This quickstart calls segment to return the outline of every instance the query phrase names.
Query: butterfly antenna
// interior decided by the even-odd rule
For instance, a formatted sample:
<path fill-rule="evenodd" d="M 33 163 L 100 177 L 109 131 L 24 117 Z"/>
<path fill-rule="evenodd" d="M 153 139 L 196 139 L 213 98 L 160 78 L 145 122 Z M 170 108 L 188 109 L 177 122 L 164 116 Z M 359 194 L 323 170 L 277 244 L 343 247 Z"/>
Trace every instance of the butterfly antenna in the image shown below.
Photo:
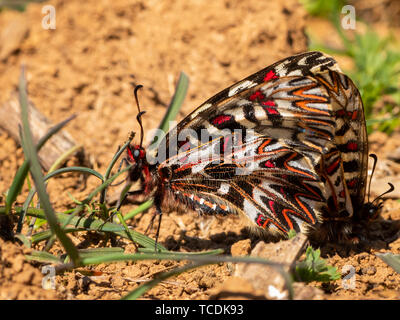
<path fill-rule="evenodd" d="M 369 156 L 374 159 L 373 167 L 372 170 L 369 182 L 368 189 L 368 202 L 370 202 L 370 191 L 372 178 L 376 167 L 377 161 L 377 156 L 374 154 L 370 154 Z M 376 200 L 375 198 L 374 202 Z"/>
<path fill-rule="evenodd" d="M 134 89 L 134 94 L 138 110 L 137 120 L 139 124 L 141 131 L 140 143 L 140 147 L 142 147 L 143 142 L 144 130 L 141 118 L 145 111 L 141 111 L 140 108 L 138 97 L 138 90 L 144 86 L 140 85 L 136 85 Z"/>
<path fill-rule="evenodd" d="M 378 200 L 382 198 L 385 195 L 394 191 L 395 188 L 392 183 L 389 182 L 388 185 L 389 183 L 390 188 L 386 191 L 373 200 L 372 204 L 373 203 Z"/>

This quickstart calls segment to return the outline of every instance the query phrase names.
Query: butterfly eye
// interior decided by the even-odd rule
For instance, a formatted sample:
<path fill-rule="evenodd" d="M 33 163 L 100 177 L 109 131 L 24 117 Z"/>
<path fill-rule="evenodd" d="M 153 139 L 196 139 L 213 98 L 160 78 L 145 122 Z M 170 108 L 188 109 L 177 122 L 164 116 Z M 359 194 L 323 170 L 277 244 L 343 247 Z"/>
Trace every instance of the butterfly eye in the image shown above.
<path fill-rule="evenodd" d="M 138 150 L 134 150 L 133 154 L 134 158 L 138 158 L 140 154 L 140 151 Z"/>

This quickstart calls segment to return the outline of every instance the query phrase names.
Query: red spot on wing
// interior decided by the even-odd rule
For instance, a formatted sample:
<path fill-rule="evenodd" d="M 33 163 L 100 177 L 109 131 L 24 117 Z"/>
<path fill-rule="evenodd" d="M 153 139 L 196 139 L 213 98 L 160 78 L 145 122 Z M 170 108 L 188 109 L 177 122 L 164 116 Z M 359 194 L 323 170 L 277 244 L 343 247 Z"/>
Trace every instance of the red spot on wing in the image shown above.
<path fill-rule="evenodd" d="M 276 109 L 272 108 L 264 108 L 267 110 L 268 114 L 275 115 L 279 115 L 279 113 Z"/>
<path fill-rule="evenodd" d="M 269 113 L 267 114 L 274 115 L 279 115 L 279 113 L 276 108 L 271 108 L 276 106 L 275 102 L 271 100 L 267 100 L 269 101 L 264 101 L 263 100 L 262 105 L 266 106 L 263 108 Z"/>
<path fill-rule="evenodd" d="M 355 187 L 357 183 L 357 179 L 354 179 L 347 182 L 348 189 L 349 188 L 351 189 Z"/>
<path fill-rule="evenodd" d="M 345 112 L 342 108 L 340 111 L 339 109 L 336 113 L 336 115 L 341 117 L 345 115 Z"/>
<path fill-rule="evenodd" d="M 349 142 L 347 145 L 347 149 L 351 151 L 357 151 L 358 149 L 358 144 L 354 142 Z"/>
<path fill-rule="evenodd" d="M 276 212 L 274 207 L 275 203 L 273 200 L 269 200 L 269 206 L 274 215 L 276 216 Z"/>
<path fill-rule="evenodd" d="M 330 174 L 336 169 L 340 162 L 340 159 L 337 159 L 337 160 L 328 167 L 327 167 L 326 171 L 329 175 Z"/>
<path fill-rule="evenodd" d="M 252 101 L 256 100 L 257 98 L 261 100 L 265 99 L 265 95 L 260 92 L 261 91 L 257 91 L 255 92 L 248 98 Z"/>
<path fill-rule="evenodd" d="M 277 79 L 278 77 L 271 69 L 266 75 L 264 78 L 264 82 L 270 81 L 272 79 Z"/>
<path fill-rule="evenodd" d="M 284 187 L 280 187 L 280 191 L 281 195 L 283 195 L 286 200 L 287 198 L 286 193 L 285 192 L 283 188 Z M 283 180 L 284 179 L 288 179 L 286 177 L 286 175 L 282 175 Z"/>
<path fill-rule="evenodd" d="M 265 166 L 269 168 L 275 168 L 275 165 L 269 160 L 268 159 L 265 163 Z"/>
<path fill-rule="evenodd" d="M 267 100 L 269 101 L 264 101 L 261 103 L 265 106 L 276 106 L 275 102 L 271 100 Z"/>
<path fill-rule="evenodd" d="M 348 113 L 349 117 L 353 120 L 356 120 L 357 118 L 357 111 L 352 111 L 354 112 L 350 112 Z"/>
<path fill-rule="evenodd" d="M 232 119 L 232 116 L 226 115 L 220 115 L 216 117 L 212 120 L 212 123 L 215 125 L 220 125 Z"/>

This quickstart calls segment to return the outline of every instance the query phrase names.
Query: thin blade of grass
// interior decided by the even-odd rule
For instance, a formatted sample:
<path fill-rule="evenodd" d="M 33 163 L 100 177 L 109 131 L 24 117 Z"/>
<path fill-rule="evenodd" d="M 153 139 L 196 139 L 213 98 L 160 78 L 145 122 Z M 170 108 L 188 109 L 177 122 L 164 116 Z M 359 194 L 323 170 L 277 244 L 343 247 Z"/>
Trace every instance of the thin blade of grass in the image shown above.
<path fill-rule="evenodd" d="M 171 100 L 170 104 L 166 113 L 158 128 L 165 133 L 169 130 L 169 122 L 175 119 L 181 107 L 187 92 L 189 81 L 188 76 L 183 72 L 181 72 L 175 91 L 173 98 Z M 151 145 L 155 143 L 155 137 L 150 141 L 152 141 Z M 162 139 L 156 142 L 158 145 Z"/>
<path fill-rule="evenodd" d="M 47 174 L 44 178 L 45 181 L 48 180 L 53 177 L 64 173 L 73 172 L 77 172 L 90 174 L 98 178 L 99 178 L 102 182 L 104 178 L 103 177 L 100 173 L 90 168 L 84 167 L 67 167 L 65 168 L 61 168 L 56 170 L 52 172 Z"/>
<path fill-rule="evenodd" d="M 48 194 L 47 194 L 42 172 L 35 146 L 34 145 L 28 119 L 28 102 L 26 86 L 25 73 L 23 66 L 21 69 L 21 74 L 19 84 L 19 98 L 21 110 L 21 115 L 23 127 L 24 147 L 24 153 L 30 164 L 30 169 L 38 194 L 40 201 L 48 222 L 51 229 L 57 236 L 66 251 L 75 265 L 79 265 L 80 261 L 78 252 L 71 240 L 62 230 L 58 224 L 57 218 L 54 213 Z"/>
<path fill-rule="evenodd" d="M 391 267 L 398 273 L 400 274 L 400 254 L 395 255 L 391 253 L 377 253 L 376 255 L 387 264 Z"/>
<path fill-rule="evenodd" d="M 282 267 L 282 264 L 274 262 L 261 258 L 249 256 L 234 257 L 230 256 L 211 256 L 200 254 L 191 253 L 191 254 L 179 252 L 152 252 L 154 253 L 113 254 L 82 259 L 82 265 L 94 265 L 102 263 L 111 263 L 123 261 L 157 260 L 172 260 L 179 261 L 188 260 L 198 262 L 205 262 L 216 263 L 227 262 L 242 263 L 240 262 L 249 263 L 255 263 L 264 264 L 275 267 Z"/>
<path fill-rule="evenodd" d="M 224 250 L 222 249 L 216 249 L 214 250 L 205 251 L 199 252 L 187 252 L 183 253 L 186 255 L 209 255 L 216 255 L 224 253 Z M 138 248 L 138 252 L 143 253 L 154 253 L 154 247 L 153 249 L 147 248 Z M 176 254 L 176 252 L 171 251 L 163 252 L 163 253 L 168 254 Z"/>
<path fill-rule="evenodd" d="M 45 231 L 38 232 L 34 234 L 31 236 L 31 240 L 32 244 L 35 244 L 48 239 L 52 236 L 51 230 L 43 230 Z M 84 228 L 64 228 L 64 232 L 66 233 L 70 233 L 82 231 L 86 231 L 86 229 Z"/>
<path fill-rule="evenodd" d="M 43 251 L 36 251 L 36 250 L 31 253 L 32 254 L 26 255 L 25 254 L 26 259 L 30 261 L 35 261 L 49 263 L 56 263 L 58 264 L 64 262 L 59 258 L 50 253 Z"/>
<path fill-rule="evenodd" d="M 78 250 L 80 255 L 80 257 L 85 258 L 95 257 L 99 255 L 116 254 L 120 254 L 124 252 L 124 249 L 120 247 L 100 247 L 98 248 L 80 249 Z M 65 264 L 69 262 L 70 261 L 68 256 L 66 256 L 63 262 Z"/>
<path fill-rule="evenodd" d="M 125 221 L 122 216 L 121 212 L 120 211 L 116 211 L 118 212 L 116 213 L 120 223 L 122 224 L 125 230 L 127 237 L 133 242 L 134 242 L 133 238 L 131 236 L 129 231 L 130 231 Z"/>
<path fill-rule="evenodd" d="M 204 262 L 202 263 L 193 263 L 186 265 L 182 267 L 176 268 L 168 272 L 161 273 L 152 280 L 148 282 L 141 285 L 120 299 L 123 300 L 136 300 L 149 290 L 154 287 L 161 282 L 171 277 L 173 277 L 190 270 L 204 266 L 211 263 Z"/>
<path fill-rule="evenodd" d="M 26 177 L 29 171 L 29 163 L 26 159 L 21 166 L 17 171 L 15 176 L 9 189 L 6 200 L 6 210 L 7 214 L 10 212 L 12 205 L 15 201 L 18 195 L 21 191 Z M 38 152 L 48 140 L 53 135 L 63 128 L 65 125 L 76 117 L 76 115 L 72 115 L 72 116 L 50 128 L 44 136 L 40 138 L 36 146 Z M 22 143 L 22 136 L 21 141 Z"/>
<path fill-rule="evenodd" d="M 147 210 L 152 207 L 153 203 L 153 200 L 151 199 L 143 203 L 136 208 L 132 210 L 123 216 L 124 221 L 126 221 L 133 218 L 138 214 Z"/>
<path fill-rule="evenodd" d="M 94 190 L 88 196 L 83 202 L 84 203 L 88 203 L 100 192 L 101 192 L 111 184 L 112 184 L 113 181 L 121 175 L 130 169 L 131 169 L 132 165 L 127 166 L 127 167 L 113 175 L 112 177 L 108 179 Z"/>
<path fill-rule="evenodd" d="M 22 208 L 23 208 L 22 212 L 20 215 L 20 216 L 17 227 L 16 232 L 19 233 L 22 231 L 23 223 L 25 219 L 27 209 L 32 201 L 34 196 L 36 193 L 36 189 L 33 187 L 29 192 L 27 197 L 25 200 Z"/>
<path fill-rule="evenodd" d="M 18 195 L 21 191 L 26 177 L 29 171 L 29 163 L 25 160 L 21 167 L 17 170 L 16 174 L 8 191 L 6 199 L 6 214 L 9 214 L 11 210 L 13 203 L 15 202 Z"/>
<path fill-rule="evenodd" d="M 43 146 L 52 136 L 58 132 L 64 127 L 72 120 L 76 118 L 78 116 L 75 114 L 71 115 L 71 116 L 57 124 L 50 128 L 42 138 L 40 138 L 38 142 L 36 147 L 37 149 L 38 152 Z"/>
<path fill-rule="evenodd" d="M 60 167 L 69 157 L 77 152 L 77 150 L 82 149 L 82 145 L 76 145 L 74 146 L 65 152 L 58 158 L 56 160 L 52 165 L 49 170 L 48 173 L 50 173 L 54 171 Z"/>
<path fill-rule="evenodd" d="M 15 238 L 19 239 L 24 245 L 25 247 L 30 248 L 31 248 L 32 243 L 30 239 L 23 234 L 19 233 L 15 235 Z"/>
<path fill-rule="evenodd" d="M 108 179 L 115 164 L 121 155 L 129 145 L 131 142 L 134 136 L 132 134 L 120 149 L 119 149 L 112 159 L 108 167 L 104 176 L 104 181 Z M 100 197 L 100 202 L 102 205 L 105 201 L 106 197 L 106 189 L 103 189 L 103 190 Z"/>
<path fill-rule="evenodd" d="M 102 254 L 119 253 L 123 253 L 124 251 L 124 249 L 119 247 L 101 247 L 97 248 L 93 248 L 83 249 L 79 249 L 79 252 L 88 256 L 86 257 L 93 256 L 94 256 L 98 254 Z"/>

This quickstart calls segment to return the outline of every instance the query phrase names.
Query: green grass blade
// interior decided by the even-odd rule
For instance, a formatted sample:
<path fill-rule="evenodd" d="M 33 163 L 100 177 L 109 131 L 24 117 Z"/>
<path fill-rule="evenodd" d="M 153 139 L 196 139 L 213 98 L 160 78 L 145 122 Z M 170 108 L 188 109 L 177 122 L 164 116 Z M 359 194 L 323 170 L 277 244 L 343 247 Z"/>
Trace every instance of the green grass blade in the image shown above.
<path fill-rule="evenodd" d="M 198 252 L 187 252 L 181 254 L 197 256 L 198 255 L 216 255 L 224 253 L 224 249 L 217 249 L 213 250 Z M 149 248 L 138 248 L 138 252 L 143 253 L 154 253 L 154 247 L 153 249 Z M 171 251 L 167 251 L 162 253 L 169 254 L 176 254 L 176 252 Z"/>
<path fill-rule="evenodd" d="M 47 174 L 44 178 L 46 180 L 58 175 L 69 172 L 77 172 L 90 174 L 98 178 L 102 181 L 103 181 L 103 176 L 98 172 L 90 168 L 84 167 L 68 167 L 64 168 L 61 168 L 56 170 L 52 172 Z"/>
<path fill-rule="evenodd" d="M 377 253 L 376 255 L 387 264 L 393 268 L 396 272 L 400 274 L 400 254 L 394 255 L 396 254 L 388 253 Z"/>
<path fill-rule="evenodd" d="M 159 129 L 166 133 L 169 129 L 169 122 L 175 119 L 182 105 L 188 89 L 189 81 L 188 76 L 183 72 L 181 72 L 176 88 L 174 95 L 171 101 L 167 111 L 164 117 L 159 126 Z M 153 138 L 151 144 L 156 143 L 155 138 Z M 156 142 L 158 143 L 162 140 L 160 139 Z"/>
<path fill-rule="evenodd" d="M 108 179 L 115 164 L 121 155 L 129 145 L 131 142 L 134 136 L 133 133 L 124 144 L 117 152 L 112 159 L 108 167 L 104 176 L 104 181 Z M 102 205 L 105 201 L 106 197 L 106 189 L 103 189 L 103 190 L 100 197 L 100 202 Z"/>
<path fill-rule="evenodd" d="M 19 84 L 19 96 L 21 111 L 21 115 L 23 127 L 24 153 L 30 164 L 30 169 L 38 194 L 40 201 L 48 222 L 51 229 L 57 236 L 66 251 L 75 265 L 79 265 L 80 261 L 78 251 L 70 239 L 62 230 L 59 225 L 50 202 L 49 196 L 47 194 L 42 172 L 35 146 L 34 145 L 28 119 L 28 102 L 26 86 L 25 73 L 24 68 L 21 68 L 21 74 Z"/>
<path fill-rule="evenodd" d="M 23 234 L 19 233 L 15 235 L 15 238 L 19 239 L 24 245 L 25 247 L 30 248 L 31 248 L 32 243 L 30 239 Z"/>
<path fill-rule="evenodd" d="M 124 251 L 124 249 L 120 247 L 102 247 L 98 248 L 80 249 L 78 249 L 81 258 L 86 258 L 95 257 L 100 255 L 115 254 L 122 254 Z M 68 256 L 64 259 L 63 263 L 67 263 L 69 262 L 69 258 Z"/>
<path fill-rule="evenodd" d="M 49 263 L 62 263 L 62 260 L 59 258 L 50 253 L 43 251 L 36 251 L 36 250 L 31 253 L 32 254 L 26 255 L 25 254 L 26 259 L 30 261 L 35 261 Z"/>
<path fill-rule="evenodd" d="M 147 210 L 152 207 L 153 203 L 153 200 L 151 199 L 143 203 L 136 208 L 132 210 L 123 216 L 124 221 L 126 221 L 133 218 L 138 214 Z"/>
<path fill-rule="evenodd" d="M 38 152 L 43 146 L 52 136 L 58 132 L 64 127 L 72 120 L 78 115 L 74 114 L 72 115 L 66 119 L 55 125 L 48 130 L 44 136 L 40 138 L 38 142 L 36 147 Z"/>
<path fill-rule="evenodd" d="M 29 163 L 26 159 L 20 168 L 18 169 L 11 186 L 7 195 L 6 202 L 6 210 L 7 214 L 10 212 L 12 205 L 15 201 L 18 195 L 22 189 L 23 185 L 29 171 Z M 36 147 L 36 150 L 39 151 L 48 140 L 53 135 L 63 128 L 66 124 L 76 117 L 76 115 L 72 115 L 72 116 L 50 128 L 44 136 L 40 138 Z M 22 141 L 22 135 L 21 137 L 21 143 Z"/>
<path fill-rule="evenodd" d="M 117 254 L 111 254 L 104 256 L 100 256 L 82 259 L 82 265 L 94 265 L 102 263 L 111 263 L 123 261 L 157 260 L 172 260 L 179 261 L 188 260 L 197 262 L 218 263 L 228 262 L 241 263 L 255 263 L 268 265 L 274 267 L 280 267 L 284 266 L 280 263 L 273 262 L 263 258 L 248 256 L 235 257 L 229 256 L 212 256 L 201 254 L 191 254 L 179 252 L 155 252 L 151 253 Z"/>
<path fill-rule="evenodd" d="M 149 290 L 154 287 L 161 282 L 171 277 L 176 276 L 180 274 L 196 268 L 211 264 L 206 262 L 202 263 L 192 263 L 188 265 L 182 267 L 176 268 L 168 272 L 161 273 L 152 280 L 146 283 L 141 285 L 120 299 L 122 300 L 136 300 Z"/>
<path fill-rule="evenodd" d="M 75 154 L 78 150 L 82 148 L 82 145 L 76 145 L 74 146 L 65 152 L 58 158 L 56 160 L 52 165 L 49 170 L 48 173 L 50 173 L 54 171 L 62 165 L 71 155 Z"/>
<path fill-rule="evenodd" d="M 32 188 L 29 192 L 27 197 L 24 202 L 23 207 L 22 213 L 20 215 L 17 227 L 16 232 L 19 233 L 22 231 L 23 224 L 26 214 L 26 212 L 29 206 L 32 201 L 34 196 L 36 193 L 36 189 L 34 188 Z"/>
<path fill-rule="evenodd" d="M 113 175 L 112 177 L 108 179 L 102 184 L 89 194 L 87 198 L 82 202 L 84 203 L 88 203 L 99 193 L 109 186 L 114 180 L 127 171 L 133 166 L 131 165 L 127 166 L 127 167 Z"/>
<path fill-rule="evenodd" d="M 81 249 L 79 251 L 84 257 L 86 254 L 86 257 L 95 256 L 99 254 L 123 253 L 124 251 L 124 249 L 119 247 L 101 247 L 97 248 Z"/>
<path fill-rule="evenodd" d="M 21 191 L 26 177 L 29 171 L 29 163 L 25 160 L 21 167 L 17 170 L 16 174 L 8 191 L 6 199 L 6 214 L 9 214 L 11 210 L 13 203 L 15 202 L 18 195 Z"/>
<path fill-rule="evenodd" d="M 34 234 L 31 236 L 31 240 L 32 244 L 35 244 L 48 239 L 52 236 L 51 230 L 43 230 L 45 231 L 38 232 Z M 87 230 L 84 228 L 65 228 L 63 229 L 65 233 L 71 233 L 76 232 L 83 231 Z"/>

